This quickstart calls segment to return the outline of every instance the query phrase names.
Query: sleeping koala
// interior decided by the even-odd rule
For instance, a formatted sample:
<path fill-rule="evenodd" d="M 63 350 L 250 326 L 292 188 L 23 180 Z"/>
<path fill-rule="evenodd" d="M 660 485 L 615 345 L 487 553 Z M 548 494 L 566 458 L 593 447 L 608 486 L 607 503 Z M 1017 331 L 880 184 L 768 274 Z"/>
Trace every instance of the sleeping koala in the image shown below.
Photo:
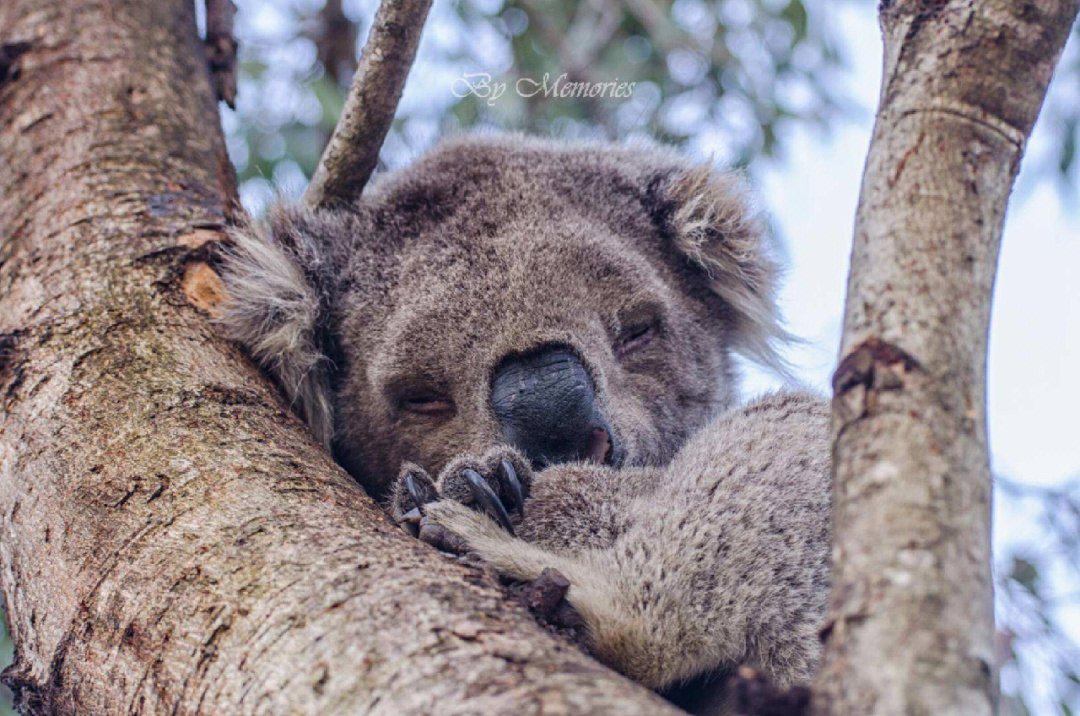
<path fill-rule="evenodd" d="M 741 664 L 755 666 L 780 686 L 805 682 L 815 666 L 828 587 L 829 463 L 826 408 L 810 395 L 777 395 L 737 408 L 733 351 L 776 366 L 773 343 L 784 338 L 771 299 L 775 270 L 736 177 L 693 165 L 662 148 L 569 144 L 511 136 L 462 139 L 444 144 L 413 165 L 379 180 L 351 205 L 330 212 L 278 206 L 264 228 L 240 228 L 222 264 L 231 300 L 221 320 L 274 375 L 317 435 L 373 496 L 387 499 L 396 518 L 419 525 L 421 537 L 470 550 L 507 577 L 531 581 L 550 566 L 570 580 L 566 598 L 583 620 L 588 647 L 598 658 L 649 687 L 661 689 Z"/>

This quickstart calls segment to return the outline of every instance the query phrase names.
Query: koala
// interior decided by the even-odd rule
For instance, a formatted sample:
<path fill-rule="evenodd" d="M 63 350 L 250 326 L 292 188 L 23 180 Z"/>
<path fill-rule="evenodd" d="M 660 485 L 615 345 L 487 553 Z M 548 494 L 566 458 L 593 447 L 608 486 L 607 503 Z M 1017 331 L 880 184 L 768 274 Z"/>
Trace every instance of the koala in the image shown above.
<path fill-rule="evenodd" d="M 476 555 L 505 577 L 529 582 L 551 567 L 570 583 L 564 598 L 582 619 L 587 647 L 596 657 L 648 687 L 664 690 L 744 664 L 758 668 L 779 687 L 806 682 L 818 661 L 818 638 L 827 596 L 830 493 L 827 412 L 821 400 L 802 393 L 778 394 L 738 407 L 734 353 L 780 368 L 775 346 L 786 339 L 772 299 L 777 270 L 738 176 L 689 162 L 667 148 L 555 142 L 521 136 L 488 136 L 447 141 L 405 169 L 383 176 L 348 205 L 317 211 L 301 206 L 277 205 L 265 224 L 238 226 L 221 262 L 230 299 L 219 320 L 277 380 L 299 413 L 345 468 L 401 522 L 431 543 Z"/>

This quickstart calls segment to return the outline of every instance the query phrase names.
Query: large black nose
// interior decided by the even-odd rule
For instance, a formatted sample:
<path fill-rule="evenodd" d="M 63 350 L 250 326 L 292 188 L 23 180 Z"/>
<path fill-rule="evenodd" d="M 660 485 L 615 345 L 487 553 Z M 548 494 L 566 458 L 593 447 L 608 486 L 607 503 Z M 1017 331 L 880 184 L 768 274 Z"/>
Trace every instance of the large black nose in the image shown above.
<path fill-rule="evenodd" d="M 612 462 L 616 451 L 611 431 L 599 413 L 593 383 L 582 361 L 567 347 L 560 345 L 546 345 L 528 353 L 511 355 L 503 360 L 495 369 L 492 381 L 492 408 L 503 430 L 504 439 L 522 451 L 535 466 L 541 468 L 551 464 L 587 459 L 602 463 Z"/>

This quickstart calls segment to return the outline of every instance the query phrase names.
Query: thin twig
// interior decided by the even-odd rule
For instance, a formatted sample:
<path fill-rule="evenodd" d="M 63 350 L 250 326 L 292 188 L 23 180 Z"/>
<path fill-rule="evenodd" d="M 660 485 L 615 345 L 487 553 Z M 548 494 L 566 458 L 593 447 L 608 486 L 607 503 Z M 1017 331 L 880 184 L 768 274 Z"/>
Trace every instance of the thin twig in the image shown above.
<path fill-rule="evenodd" d="M 235 108 L 235 100 L 237 88 L 237 42 L 233 35 L 233 22 L 236 9 L 231 0 L 206 0 L 206 36 L 205 43 L 207 59 L 211 75 L 211 81 L 217 99 L 225 101 L 230 108 Z"/>
<path fill-rule="evenodd" d="M 354 74 L 357 64 L 355 56 L 357 37 L 357 26 L 343 13 L 342 0 L 327 0 L 318 17 L 318 28 L 311 34 L 316 46 L 318 57 L 325 70 L 337 83 L 344 85 Z"/>
<path fill-rule="evenodd" d="M 351 201 L 358 197 L 374 170 L 383 141 L 390 126 L 418 45 L 421 30 L 432 0 L 384 0 L 378 9 L 347 97 L 343 111 L 304 195 L 305 201 L 314 206 L 325 206 L 341 201 Z"/>

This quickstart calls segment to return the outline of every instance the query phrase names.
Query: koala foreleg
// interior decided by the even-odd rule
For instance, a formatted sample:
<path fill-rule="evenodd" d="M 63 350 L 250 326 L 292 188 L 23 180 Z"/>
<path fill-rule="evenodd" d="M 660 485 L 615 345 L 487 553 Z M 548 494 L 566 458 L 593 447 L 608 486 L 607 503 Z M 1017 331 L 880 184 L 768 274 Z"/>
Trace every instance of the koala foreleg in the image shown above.
<path fill-rule="evenodd" d="M 650 627 L 633 603 L 625 598 L 628 586 L 609 549 L 590 548 L 571 554 L 562 554 L 511 536 L 490 518 L 457 502 L 443 500 L 427 506 L 428 515 L 449 532 L 463 539 L 471 552 L 480 557 L 498 573 L 520 581 L 530 582 L 539 579 L 545 569 L 555 569 L 567 578 L 570 584 L 565 598 L 582 619 L 590 648 L 599 659 L 647 686 L 661 687 L 671 680 L 654 673 L 658 664 L 667 661 L 665 645 L 650 633 Z"/>
<path fill-rule="evenodd" d="M 617 471 L 581 464 L 555 466 L 536 476 L 517 532 L 531 541 L 516 538 L 486 516 L 464 506 L 470 500 L 441 500 L 425 505 L 426 515 L 502 574 L 525 582 L 537 579 L 545 568 L 555 568 L 571 582 L 566 597 L 585 623 L 587 643 L 598 658 L 648 687 L 664 688 L 718 668 L 746 664 L 760 668 L 778 687 L 809 680 L 818 658 L 818 633 L 828 588 L 827 555 L 829 503 L 827 424 L 822 403 L 806 396 L 777 395 L 721 417 L 697 434 L 665 469 Z M 588 498 L 587 520 L 566 517 L 567 494 Z M 578 543 L 566 545 L 550 532 L 577 532 Z M 608 526 L 595 516 L 617 515 Z M 440 478 L 440 484 L 458 479 L 451 473 Z"/>
<path fill-rule="evenodd" d="M 456 502 L 445 500 L 427 505 L 427 514 L 441 526 L 467 543 L 469 550 L 501 574 L 523 582 L 537 580 L 545 569 L 552 568 L 563 574 L 571 583 L 565 598 L 583 620 L 590 650 L 602 661 L 648 687 L 661 688 L 711 669 L 725 660 L 720 643 L 710 643 L 701 630 L 696 609 L 682 610 L 693 605 L 680 601 L 681 595 L 649 595 L 660 598 L 644 599 L 643 586 L 636 572 L 640 564 L 627 569 L 611 548 L 582 550 L 573 554 L 561 554 L 511 536 L 489 517 Z M 731 653 L 726 661 L 734 663 L 739 654 Z"/>

